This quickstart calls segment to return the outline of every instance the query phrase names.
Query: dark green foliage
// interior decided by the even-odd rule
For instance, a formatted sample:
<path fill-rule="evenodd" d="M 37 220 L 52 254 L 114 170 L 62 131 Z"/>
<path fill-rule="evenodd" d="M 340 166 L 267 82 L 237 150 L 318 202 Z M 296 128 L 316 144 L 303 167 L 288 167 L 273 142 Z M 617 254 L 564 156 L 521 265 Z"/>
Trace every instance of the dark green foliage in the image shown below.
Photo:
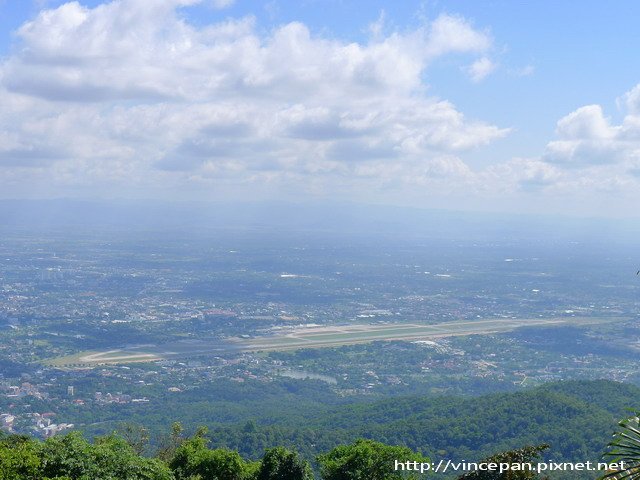
<path fill-rule="evenodd" d="M 501 473 L 499 470 L 492 471 L 486 470 L 476 470 L 460 476 L 457 480 L 533 480 L 543 478 L 532 469 L 524 468 L 520 469 L 519 466 L 526 465 L 534 465 L 540 458 L 541 452 L 548 449 L 548 445 L 544 444 L 537 446 L 529 446 L 519 449 L 499 453 L 490 457 L 483 459 L 478 463 L 487 464 L 509 464 L 511 468 Z"/>
<path fill-rule="evenodd" d="M 296 452 L 280 447 L 275 447 L 267 450 L 262 460 L 257 476 L 257 480 L 313 480 L 313 475 L 309 463 L 301 459 Z"/>
<path fill-rule="evenodd" d="M 494 394 L 477 397 L 403 397 L 357 404 L 336 406 L 330 413 L 310 417 L 302 421 L 295 410 L 291 412 L 291 421 L 278 421 L 276 425 L 257 422 L 257 429 L 247 428 L 246 421 L 235 425 L 212 427 L 211 432 L 212 446 L 238 450 L 243 457 L 259 459 L 265 449 L 277 446 L 294 447 L 308 460 L 341 444 L 349 444 L 359 438 L 367 438 L 389 444 L 404 445 L 433 458 L 458 460 L 484 458 L 496 452 L 513 450 L 523 445 L 537 445 L 548 443 L 551 447 L 544 457 L 556 461 L 598 461 L 618 418 L 625 414 L 626 407 L 637 403 L 640 391 L 636 386 L 606 381 L 576 381 L 551 384 L 519 392 Z"/>
<path fill-rule="evenodd" d="M 338 445 L 352 442 L 359 438 L 367 438 L 392 444 L 404 444 L 435 458 L 467 459 L 485 457 L 497 451 L 506 451 L 525 445 L 552 444 L 547 458 L 559 461 L 597 461 L 617 420 L 625 414 L 625 407 L 637 404 L 640 388 L 634 385 L 607 381 L 571 381 L 554 383 L 517 392 L 472 396 L 396 396 L 392 398 L 337 396 L 323 382 L 292 380 L 284 383 L 249 381 L 238 383 L 232 381 L 208 382 L 208 386 L 184 391 L 178 395 L 157 389 L 157 409 L 150 405 L 104 405 L 100 409 L 78 408 L 72 405 L 57 415 L 83 428 L 88 436 L 109 434 L 123 417 L 150 430 L 152 447 L 170 447 L 170 438 L 162 433 L 173 420 L 179 420 L 187 432 L 193 432 L 198 425 L 208 425 L 213 447 L 224 447 L 236 450 L 245 458 L 259 459 L 265 450 L 276 446 L 293 447 L 308 461 Z M 298 386 L 295 394 L 285 393 L 289 387 Z M 101 391 L 115 390 L 116 385 L 104 386 Z M 44 412 L 47 406 L 33 406 Z"/>
<path fill-rule="evenodd" d="M 9 436 L 0 438 L 0 477 L 4 480 L 36 480 L 40 471 L 41 462 L 38 454 L 37 443 L 29 439 L 22 436 Z"/>
<path fill-rule="evenodd" d="M 66 476 L 73 480 L 89 480 L 99 478 L 123 480 L 172 480 L 172 475 L 168 468 L 159 460 L 139 457 L 124 439 L 114 436 L 109 436 L 98 439 L 92 444 L 88 443 L 79 433 L 75 432 L 64 436 L 50 438 L 41 445 L 39 455 L 42 462 L 42 472 L 44 476 L 52 477 L 59 476 Z"/>
<path fill-rule="evenodd" d="M 296 381 L 307 389 L 298 397 L 282 397 L 269 385 L 247 382 L 229 387 L 224 383 L 225 404 L 208 402 L 190 403 L 190 390 L 172 399 L 166 411 L 145 406 L 107 405 L 98 410 L 85 409 L 86 417 L 76 424 L 104 426 L 105 418 L 127 418 L 148 428 L 151 433 L 151 444 L 143 453 L 154 453 L 165 462 L 172 459 L 175 451 L 197 425 L 210 425 L 210 448 L 225 448 L 237 451 L 244 459 L 259 460 L 267 449 L 279 446 L 296 449 L 304 459 L 313 462 L 316 456 L 342 444 L 349 444 L 360 438 L 367 438 L 389 444 L 403 445 L 437 459 L 479 459 L 500 451 L 508 451 L 521 446 L 548 443 L 552 446 L 545 454 L 546 459 L 557 461 L 598 461 L 616 423 L 625 413 L 625 408 L 638 402 L 640 390 L 637 386 L 607 381 L 577 381 L 554 383 L 518 392 L 486 395 L 476 397 L 432 396 L 412 396 L 381 400 L 371 399 L 366 403 L 339 404 L 309 409 L 311 398 L 318 399 L 320 390 L 315 388 L 317 382 Z M 177 423 L 172 432 L 162 433 L 171 422 L 163 419 L 172 412 L 177 412 L 175 418 L 184 421 L 186 435 Z M 143 435 L 136 436 L 134 427 L 130 437 L 121 432 L 138 452 L 144 442 Z M 232 404 L 236 400 L 237 412 L 231 417 L 223 417 Z M 267 397 L 261 396 L 260 388 L 268 392 Z"/>
<path fill-rule="evenodd" d="M 64 436 L 50 438 L 43 442 L 16 436 L 4 438 L 0 443 L 0 477 L 4 480 L 87 480 L 99 479 L 120 480 L 173 480 L 171 470 L 159 460 L 139 457 L 123 439 L 114 436 L 104 437 L 91 444 L 84 439 L 78 431 Z"/>
<path fill-rule="evenodd" d="M 0 480 L 194 480 L 312 480 L 310 465 L 305 461 L 320 453 L 314 466 L 325 480 L 384 480 L 417 476 L 412 472 L 394 471 L 394 461 L 426 462 L 422 454 L 438 459 L 473 460 L 500 451 L 486 460 L 506 463 L 532 461 L 542 454 L 555 461 L 597 461 L 622 405 L 633 405 L 638 399 L 638 389 L 634 386 L 603 382 L 567 382 L 516 393 L 462 399 L 450 397 L 433 398 L 413 397 L 336 407 L 333 413 L 310 418 L 303 428 L 292 425 L 266 425 L 250 420 L 233 427 L 216 428 L 209 437 L 206 428 L 201 428 L 191 437 L 184 435 L 181 423 L 174 423 L 171 432 L 146 450 L 147 455 L 155 452 L 155 459 L 142 456 L 147 440 L 146 428 L 124 425 L 119 436 L 115 434 L 96 438 L 91 444 L 77 432 L 40 441 L 24 435 L 10 435 L 0 432 Z M 640 479 L 640 416 L 622 421 L 606 455 L 617 461 L 623 460 L 628 468 L 610 475 L 615 480 Z M 512 471 L 502 476 L 483 472 L 465 474 L 460 480 L 534 480 L 539 478 L 529 471 Z M 539 445 L 545 442 L 554 445 L 547 453 L 544 446 L 515 449 L 520 445 Z M 291 449 L 292 445 L 301 446 L 301 457 Z"/>
<path fill-rule="evenodd" d="M 335 448 L 330 452 L 318 457 L 321 475 L 324 480 L 394 480 L 419 478 L 419 474 L 408 474 L 394 469 L 395 461 L 405 461 L 428 462 L 427 459 L 405 447 L 397 446 L 390 446 L 370 440 L 360 439 L 350 445 L 342 445 Z"/>
<path fill-rule="evenodd" d="M 256 469 L 247 464 L 237 452 L 222 448 L 212 450 L 207 447 L 207 442 L 204 436 L 207 430 L 200 430 L 195 436 L 186 440 L 176 449 L 175 454 L 169 463 L 170 468 L 174 472 L 176 480 L 189 480 L 193 479 L 212 480 L 243 480 L 251 478 Z"/>

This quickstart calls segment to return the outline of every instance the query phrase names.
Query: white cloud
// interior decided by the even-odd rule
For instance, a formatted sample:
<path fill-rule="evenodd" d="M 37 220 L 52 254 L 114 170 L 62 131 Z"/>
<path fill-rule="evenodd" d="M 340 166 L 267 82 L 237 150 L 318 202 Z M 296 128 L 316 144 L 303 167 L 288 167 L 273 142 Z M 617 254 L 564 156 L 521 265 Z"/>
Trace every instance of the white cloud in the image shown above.
<path fill-rule="evenodd" d="M 623 96 L 624 101 L 624 105 L 630 114 L 635 115 L 640 115 L 640 83 L 633 88 Z"/>
<path fill-rule="evenodd" d="M 620 98 L 620 103 L 627 110 L 623 118 L 617 125 L 605 115 L 600 105 L 587 105 L 579 108 L 557 121 L 556 134 L 557 138 L 547 144 L 544 154 L 539 158 L 517 158 L 491 165 L 483 170 L 474 173 L 471 187 L 477 192 L 484 191 L 487 195 L 496 194 L 526 204 L 521 195 L 529 195 L 529 199 L 544 200 L 551 207 L 555 203 L 566 209 L 594 212 L 598 205 L 615 204 L 626 210 L 637 198 L 637 192 L 640 187 L 640 116 L 634 108 L 635 96 L 640 90 L 638 86 Z"/>
<path fill-rule="evenodd" d="M 376 39 L 380 38 L 383 32 L 385 25 L 386 14 L 384 10 L 381 10 L 377 19 L 369 25 L 368 29 L 371 36 Z"/>
<path fill-rule="evenodd" d="M 470 77 L 472 81 L 477 82 L 481 81 L 495 70 L 496 66 L 490 59 L 486 57 L 482 57 L 474 62 L 467 68 L 467 72 Z"/>
<path fill-rule="evenodd" d="M 491 166 L 479 174 L 481 178 L 480 182 L 485 186 L 492 189 L 497 189 L 505 193 L 511 193 L 524 190 L 525 191 L 541 190 L 551 188 L 566 180 L 565 174 L 562 170 L 539 159 L 531 158 L 516 158 L 509 161 Z"/>
<path fill-rule="evenodd" d="M 591 165 L 612 165 L 617 164 L 636 165 L 640 160 L 640 112 L 636 108 L 637 97 L 640 93 L 640 88 L 637 86 L 624 96 L 627 113 L 619 125 L 612 124 L 611 119 L 605 116 L 600 105 L 588 105 L 577 109 L 558 121 L 556 132 L 558 139 L 548 143 L 544 157 L 548 162 L 571 167 L 587 167 Z"/>
<path fill-rule="evenodd" d="M 609 123 L 609 119 L 604 117 L 602 109 L 599 105 L 589 105 L 580 108 L 564 117 L 558 121 L 556 133 L 563 138 L 570 140 L 609 139 L 614 136 L 614 132 Z"/>
<path fill-rule="evenodd" d="M 532 65 L 526 65 L 526 66 L 519 68 L 510 70 L 510 74 L 517 77 L 525 77 L 533 75 L 535 71 L 535 67 Z"/>
<path fill-rule="evenodd" d="M 218 9 L 222 9 L 227 8 L 231 6 L 235 3 L 235 0 L 211 0 L 211 2 L 214 8 Z"/>
<path fill-rule="evenodd" d="M 379 172 L 378 184 L 427 182 L 429 178 L 470 178 L 470 170 L 459 158 L 459 153 L 487 144 L 506 135 L 509 130 L 465 117 L 452 103 L 427 96 L 424 73 L 436 58 L 455 52 L 479 56 L 482 65 L 493 40 L 459 16 L 443 15 L 413 30 L 383 34 L 382 27 L 368 43 L 350 43 L 314 35 L 304 23 L 291 22 L 264 34 L 252 17 L 225 20 L 202 27 L 188 24 L 176 9 L 199 2 L 195 0 L 114 0 L 91 9 L 75 1 L 41 12 L 18 30 L 13 52 L 0 63 L 0 170 L 29 172 L 35 178 L 48 178 L 48 189 L 92 186 L 93 191 L 150 190 L 165 185 L 208 185 L 219 181 L 239 184 L 293 182 L 301 186 L 325 182 L 329 190 L 339 181 L 369 181 Z M 1 178 L 15 178 L 6 172 Z"/>
<path fill-rule="evenodd" d="M 252 18 L 229 20 L 198 29 L 186 23 L 175 14 L 175 7 L 195 3 L 195 0 L 174 0 L 166 1 L 117 0 L 90 10 L 74 2 L 41 12 L 36 19 L 22 26 L 18 32 L 22 48 L 3 65 L 4 85 L 11 90 L 51 100 L 80 101 L 146 100 L 173 99 L 200 101 L 225 96 L 278 95 L 292 102 L 330 91 L 335 100 L 340 94 L 384 94 L 383 88 L 408 94 L 422 85 L 420 74 L 434 58 L 453 52 L 482 52 L 490 46 L 490 40 L 485 33 L 474 31 L 462 18 L 442 15 L 429 24 L 410 32 L 392 34 L 366 44 L 346 43 L 314 37 L 304 24 L 294 22 L 281 26 L 265 37 L 258 36 Z"/>
<path fill-rule="evenodd" d="M 481 53 L 490 48 L 492 42 L 491 38 L 487 32 L 481 32 L 475 29 L 462 17 L 449 15 L 440 15 L 436 20 L 431 23 L 428 32 L 428 42 L 426 45 L 426 51 L 430 57 L 435 57 L 454 52 L 472 52 Z"/>

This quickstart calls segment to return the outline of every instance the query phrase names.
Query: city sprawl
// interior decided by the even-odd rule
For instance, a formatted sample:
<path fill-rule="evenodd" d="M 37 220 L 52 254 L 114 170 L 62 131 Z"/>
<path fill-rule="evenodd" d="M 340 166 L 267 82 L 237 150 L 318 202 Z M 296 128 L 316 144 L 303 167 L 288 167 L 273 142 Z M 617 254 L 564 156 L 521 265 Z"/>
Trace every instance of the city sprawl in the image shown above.
<path fill-rule="evenodd" d="M 1 337 L 0 423 L 2 430 L 48 436 L 77 427 L 92 433 L 109 432 L 125 419 L 206 421 L 222 425 L 242 420 L 244 409 L 263 399 L 285 393 L 295 399 L 347 403 L 401 394 L 457 393 L 467 395 L 520 389 L 554 380 L 606 378 L 640 384 L 637 316 L 638 290 L 630 249 L 599 255 L 598 245 L 539 240 L 524 242 L 429 239 L 369 240 L 365 234 L 349 237 L 255 230 L 201 232 L 197 239 L 177 233 L 146 234 L 105 229 L 103 233 L 62 232 L 45 236 L 17 228 L 5 233 L 0 244 L 0 319 Z M 183 406 L 207 403 L 209 415 L 193 408 L 185 418 Z"/>

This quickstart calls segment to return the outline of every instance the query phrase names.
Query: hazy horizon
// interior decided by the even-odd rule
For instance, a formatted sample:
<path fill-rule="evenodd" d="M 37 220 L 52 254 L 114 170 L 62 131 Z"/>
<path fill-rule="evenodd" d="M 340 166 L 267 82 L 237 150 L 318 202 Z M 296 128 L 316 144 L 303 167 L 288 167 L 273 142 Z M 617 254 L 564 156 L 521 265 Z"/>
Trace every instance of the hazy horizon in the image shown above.
<path fill-rule="evenodd" d="M 555 214 L 526 214 L 447 210 L 337 202 L 295 203 L 279 201 L 260 202 L 162 201 L 154 200 L 138 201 L 124 200 L 114 201 L 66 199 L 44 200 L 23 200 L 0 200 L 0 231 L 10 233 L 22 228 L 32 228 L 43 234 L 58 232 L 72 237 L 76 234 L 125 229 L 134 232 L 173 232 L 185 237 L 204 238 L 221 235 L 226 236 L 253 231 L 257 238 L 263 235 L 286 235 L 296 233 L 323 236 L 402 242 L 407 239 L 436 238 L 455 240 L 501 241 L 508 240 L 527 242 L 593 243 L 605 245 L 635 245 L 640 234 L 640 221 L 634 219 L 593 217 L 580 217 Z"/>

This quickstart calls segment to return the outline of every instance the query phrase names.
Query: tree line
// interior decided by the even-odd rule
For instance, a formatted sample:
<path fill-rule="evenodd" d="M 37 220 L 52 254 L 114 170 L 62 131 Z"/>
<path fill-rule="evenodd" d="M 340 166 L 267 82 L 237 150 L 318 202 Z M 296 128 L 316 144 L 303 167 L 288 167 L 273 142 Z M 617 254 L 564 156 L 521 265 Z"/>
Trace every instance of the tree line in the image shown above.
<path fill-rule="evenodd" d="M 337 446 L 328 452 L 317 456 L 317 471 L 293 449 L 277 447 L 267 449 L 259 461 L 246 460 L 237 451 L 225 448 L 209 448 L 206 428 L 202 427 L 191 436 L 184 436 L 180 423 L 174 423 L 172 428 L 152 455 L 142 455 L 149 443 L 146 429 L 130 424 L 125 426 L 118 432 L 88 442 L 79 431 L 52 437 L 42 441 L 26 435 L 0 433 L 0 479 L 5 480 L 313 480 L 318 477 L 322 480 L 417 480 L 426 476 L 416 468 L 398 468 L 398 463 L 409 465 L 434 464 L 429 458 L 404 446 L 394 446 L 367 439 L 359 439 L 350 444 Z M 606 472 L 603 476 L 616 480 L 637 480 L 640 476 L 640 420 L 637 414 L 622 421 L 605 455 L 616 461 L 625 460 L 626 470 Z M 547 480 L 533 470 L 486 471 L 480 469 L 460 475 L 457 480 Z M 549 445 L 537 445 L 499 453 L 480 461 L 512 464 L 535 463 Z"/>

